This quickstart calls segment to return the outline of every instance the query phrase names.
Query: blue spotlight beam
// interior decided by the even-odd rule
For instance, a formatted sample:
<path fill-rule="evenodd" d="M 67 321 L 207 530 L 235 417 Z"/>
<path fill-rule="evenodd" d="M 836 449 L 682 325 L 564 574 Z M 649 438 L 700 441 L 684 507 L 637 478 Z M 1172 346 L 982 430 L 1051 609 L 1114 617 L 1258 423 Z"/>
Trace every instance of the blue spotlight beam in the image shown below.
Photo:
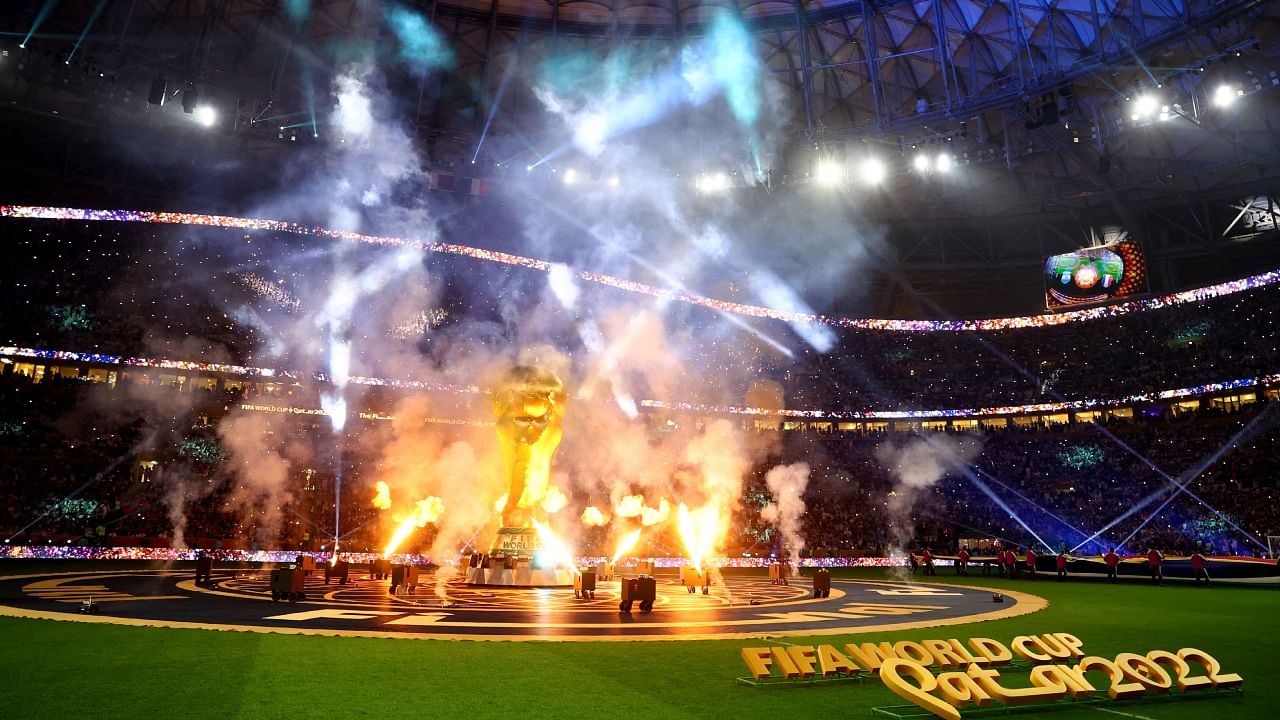
<path fill-rule="evenodd" d="M 88 20 L 71 51 L 65 60 L 63 64 L 69 64 L 81 45 L 84 39 L 92 26 L 96 21 L 107 4 L 109 0 L 98 0 Z"/>
<path fill-rule="evenodd" d="M 45 0 L 32 26 L 26 34 L 19 47 L 25 49 L 30 39 L 47 18 L 53 9 L 58 4 L 58 0 Z"/>
<path fill-rule="evenodd" d="M 1067 521 L 1031 499 L 1007 483 L 979 468 L 975 468 L 979 474 L 989 480 L 998 484 L 1016 496 L 1060 523 L 1069 529 L 1083 537 L 1088 537 L 1088 533 L 1078 528 Z"/>
<path fill-rule="evenodd" d="M 287 127 L 305 127 L 309 125 L 312 131 L 313 137 L 318 137 L 315 107 L 315 92 L 311 69 L 309 65 L 304 65 L 302 69 L 303 81 L 307 106 L 307 112 L 309 115 L 309 121 L 305 121 L 296 125 Z"/>
<path fill-rule="evenodd" d="M 497 110 L 501 103 L 505 90 L 514 71 L 515 63 L 509 63 L 500 82 L 495 98 L 491 104 L 478 142 L 471 160 L 473 164 L 475 163 Z"/>
<path fill-rule="evenodd" d="M 753 335 L 789 359 L 794 359 L 794 352 L 780 342 L 767 335 L 759 329 L 749 324 L 741 317 L 719 310 L 715 310 L 723 319 Z M 628 257 L 638 264 L 657 275 L 672 288 L 682 291 L 687 291 L 686 287 L 675 278 L 661 269 L 636 256 L 628 253 Z"/>
<path fill-rule="evenodd" d="M 1136 527 L 1125 539 L 1121 541 L 1121 545 L 1125 544 L 1154 519 L 1196 479 L 1242 441 L 1253 434 L 1255 427 L 1264 416 L 1270 411 L 1271 405 L 1268 405 L 1223 445 L 1202 462 L 1180 483 L 1180 487 L 1176 490 L 1145 520 Z M 1223 513 L 1216 511 L 1218 516 L 1261 547 L 1266 548 L 1259 540 L 1237 525 Z"/>
<path fill-rule="evenodd" d="M 1092 423 L 1093 427 L 1125 451 L 1140 461 L 1180 492 L 1184 492 L 1214 513 L 1222 517 L 1222 513 L 1160 468 L 1155 463 L 1122 440 L 1107 428 L 1099 423 Z M 1043 386 L 1043 379 L 1025 368 L 987 341 L 978 336 L 973 336 L 977 342 L 1011 368 L 1023 375 L 1027 379 Z M 1100 536 L 1106 531 L 1142 507 L 1129 508 L 1124 514 L 1071 549 L 1072 552 Z M 1046 387 L 1045 391 L 1060 402 L 1064 399 L 1061 394 Z"/>
<path fill-rule="evenodd" d="M 1010 515 L 1014 520 L 1037 540 L 1050 554 L 1054 549 L 1046 542 L 1025 522 L 1017 514 L 1013 509 L 994 493 L 987 484 L 970 469 L 966 467 L 962 471 L 965 477 L 989 498 Z"/>
<path fill-rule="evenodd" d="M 58 503 L 51 506 L 21 529 L 11 535 L 10 538 L 19 536 L 48 516 L 53 510 L 67 500 L 73 499 L 101 480 L 118 467 L 125 461 L 129 459 L 140 449 L 149 446 L 155 439 L 158 433 L 152 433 L 148 438 L 116 458 L 103 469 L 88 480 L 79 487 L 67 495 Z"/>
<path fill-rule="evenodd" d="M 1013 541 L 997 534 L 993 531 L 989 529 L 981 529 L 959 522 L 948 516 L 943 516 L 929 513 L 929 516 L 936 518 L 949 524 L 981 535 L 985 535 L 1011 546 L 1018 544 Z"/>
<path fill-rule="evenodd" d="M 1221 518 L 1256 544 L 1267 547 L 1251 534 L 1241 528 L 1222 513 L 1189 490 L 1187 486 L 1243 439 L 1251 434 L 1256 424 L 1270 409 L 1269 405 L 1255 417 L 1222 446 L 1209 455 L 1190 472 L 1186 475 L 1185 480 L 1178 480 L 1165 474 L 1153 465 L 1149 466 L 1163 475 L 1173 487 L 1173 492 L 1157 512 L 1162 509 L 1179 494 L 1185 492 Z M 1154 502 L 1171 489 L 1166 487 L 1151 493 L 1077 546 L 1072 551 L 1098 537 L 1103 533 Z M 1138 529 L 1148 523 L 1151 518 L 1147 518 Z M 1134 533 L 1124 539 L 1129 540 Z M 1140 459 L 1141 455 L 1133 451 Z"/>

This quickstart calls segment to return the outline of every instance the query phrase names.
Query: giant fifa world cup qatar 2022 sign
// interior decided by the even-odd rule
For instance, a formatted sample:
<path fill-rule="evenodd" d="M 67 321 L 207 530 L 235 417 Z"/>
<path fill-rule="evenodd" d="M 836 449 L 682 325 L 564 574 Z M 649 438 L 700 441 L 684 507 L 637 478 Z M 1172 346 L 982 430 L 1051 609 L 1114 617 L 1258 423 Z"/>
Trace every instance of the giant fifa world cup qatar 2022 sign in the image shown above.
<path fill-rule="evenodd" d="M 960 710 L 967 707 L 1016 706 L 1051 703 L 1064 700 L 1090 700 L 1102 693 L 1114 700 L 1128 700 L 1151 694 L 1189 693 L 1199 690 L 1240 688 L 1244 678 L 1234 673 L 1224 673 L 1218 660 L 1200 649 L 1154 650 L 1145 653 L 1123 652 L 1111 657 L 1085 654 L 1082 640 L 1068 633 L 1057 632 L 1015 637 L 1008 645 L 990 638 L 948 639 L 870 643 L 849 643 L 838 649 L 835 645 L 747 647 L 740 652 L 754 680 L 797 680 L 876 673 L 887 688 L 906 700 L 942 719 L 961 720 Z M 1027 682 L 1009 683 L 997 668 L 1013 669 L 1015 665 L 1030 666 Z"/>

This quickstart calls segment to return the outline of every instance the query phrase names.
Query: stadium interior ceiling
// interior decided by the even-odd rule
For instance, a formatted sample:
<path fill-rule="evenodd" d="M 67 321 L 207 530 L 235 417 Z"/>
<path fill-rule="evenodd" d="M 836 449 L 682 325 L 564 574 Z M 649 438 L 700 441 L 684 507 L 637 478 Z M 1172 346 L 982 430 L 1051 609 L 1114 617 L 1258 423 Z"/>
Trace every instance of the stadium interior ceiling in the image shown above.
<path fill-rule="evenodd" d="M 1183 289 L 1279 266 L 1276 198 L 1280 196 L 1280 4 L 1253 0 L 1007 0 L 694 2 L 690 0 L 435 0 L 398 5 L 368 0 L 28 0 L 9 7 L 0 19 L 0 158 L 4 202 L 234 213 L 250 205 L 245 197 L 289 184 L 295 157 L 319 151 L 328 80 L 363 47 L 391 48 L 398 8 L 416 11 L 444 35 L 446 48 L 416 48 L 450 55 L 448 70 L 425 72 L 406 62 L 386 77 L 387 90 L 411 125 L 430 172 L 490 181 L 489 198 L 460 194 L 440 201 L 464 208 L 497 201 L 553 169 L 554 161 L 529 170 L 526 142 L 557 120 L 538 96 L 538 78 L 589 73 L 643 74 L 675 61 L 726 12 L 746 28 L 759 61 L 790 114 L 763 122 L 769 152 L 749 158 L 663 158 L 671 173 L 697 182 L 704 173 L 728 171 L 735 198 L 767 212 L 784 204 L 872 220 L 886 230 L 877 271 L 861 279 L 875 299 L 863 312 L 881 317 L 977 316 L 1026 311 L 1037 301 L 1043 257 L 1125 234 L 1145 244 L 1152 292 Z M 178 98 L 219 108 L 210 128 L 190 121 Z M 871 156 L 884 163 L 886 176 L 875 188 L 863 182 L 860 169 Z M 920 169 L 945 154 L 953 172 Z M 158 86 L 168 105 L 149 103 Z M 596 168 L 595 177 L 625 170 Z"/>

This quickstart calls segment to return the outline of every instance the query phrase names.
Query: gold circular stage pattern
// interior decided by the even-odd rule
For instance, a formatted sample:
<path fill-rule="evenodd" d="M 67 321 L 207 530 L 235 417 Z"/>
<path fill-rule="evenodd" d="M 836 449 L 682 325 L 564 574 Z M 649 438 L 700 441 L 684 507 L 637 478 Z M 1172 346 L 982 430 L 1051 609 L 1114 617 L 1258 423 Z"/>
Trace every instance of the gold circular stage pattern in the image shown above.
<path fill-rule="evenodd" d="M 417 588 L 398 587 L 392 596 L 389 582 L 353 572 L 347 585 L 325 584 L 322 571 L 306 578 L 305 597 L 292 602 L 272 601 L 269 571 L 217 571 L 211 583 L 196 585 L 193 571 L 141 570 L 51 573 L 0 578 L 0 615 L 134 625 L 341 636 L 532 641 L 678 640 L 834 635 L 940 626 L 1022 615 L 1047 607 L 1045 600 L 1025 593 L 1002 591 L 1002 602 L 993 601 L 993 590 L 940 583 L 833 580 L 829 597 L 814 598 L 808 578 L 798 578 L 789 585 L 775 585 L 763 577 L 729 576 L 707 594 L 691 593 L 673 576 L 657 575 L 657 594 L 651 612 L 619 611 L 620 580 L 600 581 L 593 597 L 576 597 L 572 589 L 503 589 L 444 582 L 437 586 L 434 578 L 424 573 Z M 80 613 L 85 600 L 94 603 L 93 613 Z"/>

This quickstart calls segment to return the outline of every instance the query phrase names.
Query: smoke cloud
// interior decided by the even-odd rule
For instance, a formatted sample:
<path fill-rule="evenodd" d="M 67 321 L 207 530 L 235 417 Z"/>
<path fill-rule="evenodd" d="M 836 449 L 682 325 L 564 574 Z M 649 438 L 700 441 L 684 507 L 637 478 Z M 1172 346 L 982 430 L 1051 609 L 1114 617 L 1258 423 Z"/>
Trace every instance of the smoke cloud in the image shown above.
<path fill-rule="evenodd" d="M 488 268 L 478 261 L 445 261 L 411 249 L 306 244 L 226 248 L 229 279 L 249 296 L 237 302 L 209 290 L 232 319 L 254 331 L 256 353 L 279 367 L 326 375 L 332 382 L 312 402 L 328 412 L 328 432 L 297 448 L 283 441 L 282 424 L 235 410 L 216 429 L 236 479 L 231 499 L 265 545 L 279 541 L 304 459 L 340 477 L 344 458 L 359 458 L 360 498 L 374 498 L 374 482 L 385 482 L 391 508 L 377 516 L 381 537 L 391 536 L 395 516 L 408 517 L 422 500 L 438 498 L 437 518 L 400 549 L 426 551 L 451 573 L 458 553 L 487 543 L 497 522 L 494 502 L 505 490 L 496 438 L 490 429 L 427 423 L 435 415 L 491 420 L 486 396 L 375 398 L 392 405 L 393 422 L 373 432 L 354 422 L 355 409 L 375 394 L 347 380 L 363 375 L 488 386 L 514 363 L 544 366 L 565 380 L 571 397 L 553 487 L 544 504 L 556 533 L 573 541 L 585 527 L 670 527 L 678 505 L 728 518 L 739 506 L 744 476 L 773 449 L 734 421 L 644 415 L 643 398 L 737 405 L 767 370 L 789 367 L 802 342 L 823 353 L 836 345 L 829 328 L 772 325 L 581 283 L 574 274 L 585 269 L 783 309 L 821 312 L 809 289 L 842 286 L 870 240 L 845 218 L 823 219 L 806 212 L 772 224 L 728 192 L 712 193 L 674 170 L 699 157 L 699 173 L 735 186 L 763 183 L 782 149 L 789 113 L 778 87 L 751 50 L 753 39 L 739 20 L 724 12 L 710 19 L 707 32 L 664 58 L 620 50 L 601 57 L 554 56 L 533 68 L 511 70 L 511 81 L 528 85 L 545 110 L 547 126 L 535 143 L 509 141 L 539 173 L 574 169 L 582 181 L 569 199 L 543 190 L 509 194 L 502 209 L 443 210 L 430 191 L 429 156 L 374 60 L 347 65 L 331 80 L 327 121 L 311 155 L 300 152 L 289 171 L 291 190 L 253 203 L 248 214 L 325 225 L 334 229 L 518 250 L 556 263 L 548 274 Z M 426 17 L 396 5 L 384 15 L 403 62 L 423 73 L 451 65 L 452 53 Z M 775 467 L 765 479 L 776 500 L 770 511 L 788 545 L 798 553 L 808 466 Z M 460 237 L 472 226 L 452 213 L 509 212 L 512 238 Z M 196 480 L 175 472 L 169 506 L 176 532 L 199 489 Z M 193 339 L 189 356 L 167 350 L 157 355 L 211 359 L 218 346 Z M 778 255 L 795 243 L 811 243 L 803 261 Z M 891 462 L 916 468 L 922 461 L 912 456 Z M 545 157 L 530 156 L 529 146 L 547 147 Z"/>
<path fill-rule="evenodd" d="M 900 550 L 910 543 L 915 531 L 915 518 L 912 514 L 922 495 L 947 475 L 959 472 L 980 455 L 982 445 L 978 439 L 970 437 L 959 438 L 939 434 L 935 436 L 916 436 L 906 440 L 890 440 L 878 446 L 875 452 L 876 459 L 894 476 L 895 484 L 889 495 L 886 506 L 889 530 L 894 543 Z"/>
<path fill-rule="evenodd" d="M 293 495 L 289 481 L 290 464 L 272 439 L 273 431 L 266 416 L 234 411 L 219 424 L 218 434 L 229 453 L 229 463 L 234 475 L 228 501 L 242 512 L 243 522 L 254 530 L 256 542 L 265 547 L 274 546 L 281 534 L 286 506 L 292 503 Z"/>
<path fill-rule="evenodd" d="M 805 546 L 805 541 L 801 531 L 805 507 L 803 496 L 809 481 L 810 467 L 807 463 L 801 462 L 793 464 L 774 467 L 766 473 L 766 484 L 773 498 L 773 502 L 762 509 L 761 514 L 762 519 L 776 524 L 782 536 L 785 547 L 790 550 L 793 557 L 798 557 Z"/>

